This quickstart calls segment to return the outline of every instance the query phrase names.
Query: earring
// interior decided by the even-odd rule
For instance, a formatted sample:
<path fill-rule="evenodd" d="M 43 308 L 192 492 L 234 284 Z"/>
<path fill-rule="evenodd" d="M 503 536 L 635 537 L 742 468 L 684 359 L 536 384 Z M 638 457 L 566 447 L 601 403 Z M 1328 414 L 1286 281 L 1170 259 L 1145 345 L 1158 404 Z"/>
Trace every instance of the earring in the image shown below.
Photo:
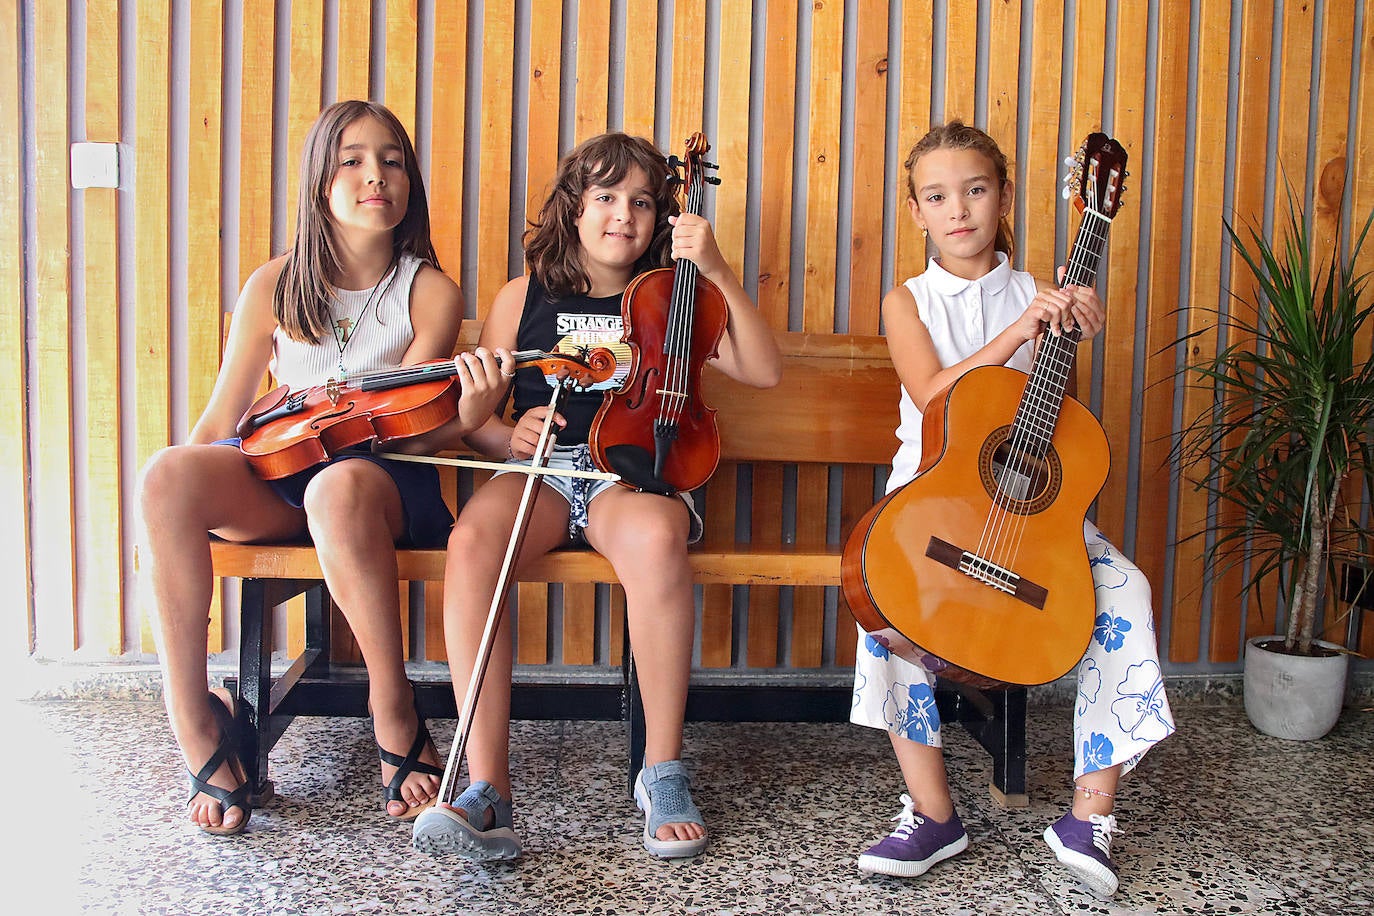
<path fill-rule="evenodd" d="M 922 227 L 922 234 L 923 240 L 928 239 L 928 230 L 924 227 Z"/>

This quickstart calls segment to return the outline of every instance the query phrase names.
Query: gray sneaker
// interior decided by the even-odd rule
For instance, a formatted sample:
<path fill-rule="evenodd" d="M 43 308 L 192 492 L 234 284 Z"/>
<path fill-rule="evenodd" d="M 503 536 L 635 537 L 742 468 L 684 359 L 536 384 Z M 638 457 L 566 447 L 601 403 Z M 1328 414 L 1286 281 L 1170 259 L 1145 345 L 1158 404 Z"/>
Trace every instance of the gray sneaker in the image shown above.
<path fill-rule="evenodd" d="M 479 781 L 469 786 L 452 804 L 436 804 L 419 815 L 414 822 L 412 844 L 415 849 L 432 855 L 455 854 L 474 861 L 508 860 L 516 858 L 522 853 L 522 845 L 513 830 L 512 802 L 504 798 L 487 782 Z M 487 825 L 480 830 L 477 824 Z"/>
<path fill-rule="evenodd" d="M 1092 814 L 1087 821 L 1079 820 L 1070 811 L 1044 831 L 1044 839 L 1054 851 L 1059 862 L 1063 864 L 1095 894 L 1106 899 L 1117 891 L 1119 881 L 1117 869 L 1110 857 L 1112 834 L 1118 830 L 1115 816 Z"/>

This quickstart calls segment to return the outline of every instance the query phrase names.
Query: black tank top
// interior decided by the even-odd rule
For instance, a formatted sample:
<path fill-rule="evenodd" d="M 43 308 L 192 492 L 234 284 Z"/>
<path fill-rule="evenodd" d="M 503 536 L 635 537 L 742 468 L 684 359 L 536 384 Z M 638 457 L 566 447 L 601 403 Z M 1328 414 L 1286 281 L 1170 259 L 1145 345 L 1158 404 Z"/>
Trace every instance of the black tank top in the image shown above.
<path fill-rule="evenodd" d="M 568 425 L 557 433 L 559 445 L 575 445 L 587 442 L 590 426 L 604 400 L 604 391 L 620 388 L 629 371 L 631 355 L 628 345 L 621 342 L 623 326 L 620 295 L 596 298 L 579 294 L 556 300 L 531 274 L 526 299 L 517 334 L 516 350 L 532 349 L 574 355 L 583 347 L 607 347 L 615 353 L 618 365 L 613 377 L 587 391 L 569 391 L 560 410 Z M 545 376 L 531 368 L 516 373 L 513 398 L 515 420 L 531 408 L 548 404 L 555 376 Z"/>

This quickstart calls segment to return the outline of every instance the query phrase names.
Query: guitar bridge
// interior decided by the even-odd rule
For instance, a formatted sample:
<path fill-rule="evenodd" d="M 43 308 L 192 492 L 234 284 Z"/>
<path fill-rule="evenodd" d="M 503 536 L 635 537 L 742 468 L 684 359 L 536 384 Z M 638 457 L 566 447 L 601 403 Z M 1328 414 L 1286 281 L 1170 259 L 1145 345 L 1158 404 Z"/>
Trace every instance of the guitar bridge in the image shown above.
<path fill-rule="evenodd" d="M 1017 574 L 970 551 L 965 550 L 932 536 L 926 551 L 926 556 L 946 566 L 1000 591 L 1004 592 L 1037 609 L 1043 610 L 1048 594 L 1047 589 Z"/>

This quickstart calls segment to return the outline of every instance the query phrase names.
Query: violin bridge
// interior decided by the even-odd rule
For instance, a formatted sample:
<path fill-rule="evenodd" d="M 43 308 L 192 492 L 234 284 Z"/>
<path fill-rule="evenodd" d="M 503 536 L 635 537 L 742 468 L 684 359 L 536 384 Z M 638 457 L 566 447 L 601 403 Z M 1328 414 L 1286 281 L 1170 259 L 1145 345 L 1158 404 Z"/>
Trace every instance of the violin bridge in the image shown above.
<path fill-rule="evenodd" d="M 329 378 L 325 385 L 325 393 L 331 404 L 336 406 L 342 394 L 342 385 L 337 379 Z"/>
<path fill-rule="evenodd" d="M 986 585 L 1010 595 L 1031 606 L 1043 610 L 1048 594 L 1047 589 L 991 561 L 932 536 L 926 551 L 926 556 L 941 564 L 964 574 Z"/>

